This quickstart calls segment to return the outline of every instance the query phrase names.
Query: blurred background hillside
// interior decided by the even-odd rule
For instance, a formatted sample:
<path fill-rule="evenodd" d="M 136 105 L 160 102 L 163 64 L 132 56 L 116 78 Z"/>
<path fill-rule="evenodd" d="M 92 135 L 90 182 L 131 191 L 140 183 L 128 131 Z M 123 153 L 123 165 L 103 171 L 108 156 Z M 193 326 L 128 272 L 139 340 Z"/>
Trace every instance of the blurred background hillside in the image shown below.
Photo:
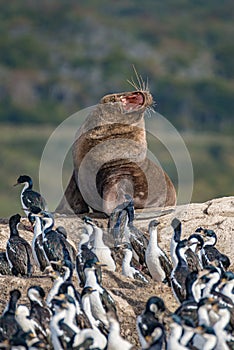
<path fill-rule="evenodd" d="M 233 135 L 234 131 L 233 115 L 234 111 L 234 2 L 230 0 L 195 1 L 187 0 L 143 0 L 124 0 L 112 1 L 102 0 L 70 1 L 56 0 L 14 0 L 8 1 L 0 0 L 0 133 L 1 151 L 0 216 L 6 216 L 20 209 L 18 190 L 11 188 L 20 174 L 30 174 L 34 179 L 38 189 L 38 167 L 45 143 L 53 130 L 70 115 L 83 108 L 96 104 L 104 94 L 133 89 L 126 81 L 134 75 L 133 64 L 144 80 L 148 80 L 150 89 L 155 99 L 155 110 L 169 120 L 177 129 L 183 137 L 192 159 L 195 179 L 194 184 L 193 201 L 203 201 L 216 197 L 234 194 L 233 176 L 234 164 L 233 153 L 234 139 Z M 176 184 L 176 169 L 172 165 L 167 153 L 161 150 L 160 161 Z M 70 176 L 69 160 L 64 172 L 64 183 Z M 150 148 L 154 150 L 154 140 L 149 138 Z M 154 123 L 154 117 L 147 122 Z M 51 181 L 56 174 L 51 174 Z"/>

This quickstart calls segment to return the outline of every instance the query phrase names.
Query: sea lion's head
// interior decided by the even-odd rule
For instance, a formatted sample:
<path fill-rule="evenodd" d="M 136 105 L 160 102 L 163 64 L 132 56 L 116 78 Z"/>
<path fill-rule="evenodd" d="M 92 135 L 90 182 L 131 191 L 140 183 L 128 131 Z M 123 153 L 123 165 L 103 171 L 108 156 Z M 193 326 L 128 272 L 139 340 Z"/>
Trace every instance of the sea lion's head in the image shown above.
<path fill-rule="evenodd" d="M 127 92 L 111 94 L 105 95 L 100 101 L 101 104 L 120 104 L 123 112 L 126 113 L 132 113 L 144 110 L 148 107 L 149 107 L 153 104 L 153 100 L 152 96 L 149 91 L 134 91 L 132 92 Z"/>

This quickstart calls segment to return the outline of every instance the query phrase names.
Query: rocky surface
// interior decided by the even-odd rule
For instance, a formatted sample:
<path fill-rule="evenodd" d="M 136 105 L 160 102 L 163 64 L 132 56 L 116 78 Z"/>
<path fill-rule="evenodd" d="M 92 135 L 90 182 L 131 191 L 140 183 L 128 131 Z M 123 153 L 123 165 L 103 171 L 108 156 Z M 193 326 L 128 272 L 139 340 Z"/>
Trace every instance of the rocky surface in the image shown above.
<path fill-rule="evenodd" d="M 156 218 L 160 221 L 159 232 L 159 239 L 160 245 L 169 254 L 170 239 L 173 231 L 170 225 L 171 221 L 174 217 L 178 217 L 182 223 L 182 237 L 186 237 L 195 231 L 195 229 L 200 226 L 214 230 L 218 237 L 217 247 L 224 253 L 230 257 L 231 263 L 230 269 L 234 272 L 234 196 L 215 199 L 202 203 L 192 204 L 179 206 L 175 208 L 166 208 L 162 213 L 158 210 L 149 210 L 141 212 L 137 211 L 136 216 L 135 225 L 147 234 L 147 230 L 150 220 Z M 141 282 L 135 282 L 121 274 L 121 266 L 117 263 L 117 270 L 115 273 L 104 270 L 103 284 L 112 294 L 116 302 L 120 321 L 122 334 L 134 344 L 138 345 L 138 340 L 136 330 L 136 318 L 142 311 L 148 298 L 153 295 L 157 295 L 163 298 L 168 309 L 172 311 L 178 306 L 171 292 L 170 288 L 165 285 L 150 281 L 147 286 Z M 32 278 L 26 278 L 7 276 L 0 276 L 0 311 L 4 308 L 8 299 L 9 291 L 14 288 L 20 289 L 22 293 L 22 297 L 20 302 L 28 304 L 26 293 L 28 286 L 37 284 L 41 285 L 47 292 L 53 284 L 49 278 L 36 270 Z M 63 225 L 67 230 L 69 239 L 73 240 L 76 245 L 79 241 L 79 237 L 82 227 L 82 216 L 65 216 L 55 214 L 55 220 L 56 226 Z M 8 220 L 3 218 L 0 222 L 0 251 L 5 250 L 6 242 L 9 236 Z M 29 241 L 32 241 L 33 234 L 29 231 L 25 231 L 23 224 L 20 228 L 20 234 Z M 105 234 L 105 239 L 111 247 L 113 238 Z M 107 225 L 107 219 L 99 218 L 105 229 Z M 75 274 L 74 282 L 80 292 Z"/>

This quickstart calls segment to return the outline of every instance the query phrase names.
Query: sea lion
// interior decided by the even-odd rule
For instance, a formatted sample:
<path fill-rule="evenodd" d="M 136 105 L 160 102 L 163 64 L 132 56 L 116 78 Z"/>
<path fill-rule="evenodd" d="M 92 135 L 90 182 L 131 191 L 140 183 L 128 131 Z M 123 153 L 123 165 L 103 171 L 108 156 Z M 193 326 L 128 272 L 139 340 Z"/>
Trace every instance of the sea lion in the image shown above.
<path fill-rule="evenodd" d="M 144 118 L 144 111 L 153 104 L 153 98 L 149 91 L 136 91 L 105 95 L 87 117 L 83 125 L 78 129 L 72 149 L 74 169 L 73 173 L 64 195 L 56 211 L 62 213 L 73 212 L 77 214 L 88 212 L 91 207 L 92 210 L 110 214 L 114 208 L 124 200 L 124 195 L 129 193 L 134 199 L 135 208 L 140 209 L 153 206 L 160 207 L 174 205 L 176 201 L 176 194 L 174 186 L 166 173 L 157 165 L 147 158 L 147 145 Z"/>

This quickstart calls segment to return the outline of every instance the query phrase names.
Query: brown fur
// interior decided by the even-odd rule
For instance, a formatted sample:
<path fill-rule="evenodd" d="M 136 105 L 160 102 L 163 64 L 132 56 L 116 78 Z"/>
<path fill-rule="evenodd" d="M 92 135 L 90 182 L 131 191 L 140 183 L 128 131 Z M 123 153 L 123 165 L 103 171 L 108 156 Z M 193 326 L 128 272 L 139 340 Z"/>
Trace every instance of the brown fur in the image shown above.
<path fill-rule="evenodd" d="M 109 214 L 124 198 L 124 194 L 128 193 L 134 197 L 135 208 L 141 208 L 153 206 L 163 207 L 169 205 L 174 205 L 176 201 L 176 196 L 174 187 L 166 173 L 158 166 L 146 158 L 147 146 L 144 119 L 144 112 L 153 102 L 151 94 L 147 91 L 137 91 L 127 93 L 106 95 L 89 115 L 84 123 L 78 130 L 73 147 L 74 172 L 65 192 L 64 196 L 56 211 L 64 213 L 68 212 L 83 213 L 88 211 L 88 207 Z M 100 195 L 101 203 L 95 195 L 95 190 Z M 94 171 L 97 178 L 93 179 Z M 80 192 L 79 186 L 83 187 Z"/>

